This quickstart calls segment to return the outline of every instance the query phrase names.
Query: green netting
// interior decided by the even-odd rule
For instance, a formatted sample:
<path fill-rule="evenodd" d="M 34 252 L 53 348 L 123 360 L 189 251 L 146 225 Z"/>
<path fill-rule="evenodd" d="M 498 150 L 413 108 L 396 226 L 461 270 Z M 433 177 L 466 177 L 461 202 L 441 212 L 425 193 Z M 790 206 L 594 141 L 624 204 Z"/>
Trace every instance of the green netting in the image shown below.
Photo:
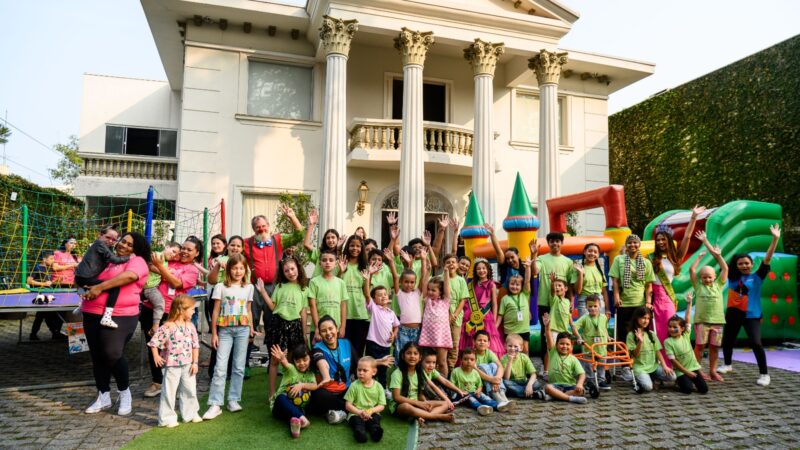
<path fill-rule="evenodd" d="M 208 237 L 223 231 L 221 204 L 199 211 L 175 208 L 174 201 L 161 198 L 157 190 L 153 189 L 151 195 L 152 200 L 148 200 L 148 192 L 133 193 L 122 196 L 91 196 L 81 199 L 54 189 L 40 187 L 16 176 L 0 176 L 0 289 L 10 289 L 26 286 L 24 280 L 45 250 L 57 251 L 66 238 L 74 238 L 78 241 L 74 254 L 82 255 L 95 239 L 103 226 L 112 225 L 122 232 L 135 231 L 145 234 L 148 223 L 148 211 L 152 211 L 151 218 L 151 244 L 154 249 L 159 250 L 170 240 L 183 241 L 188 235 L 194 235 L 205 241 Z"/>

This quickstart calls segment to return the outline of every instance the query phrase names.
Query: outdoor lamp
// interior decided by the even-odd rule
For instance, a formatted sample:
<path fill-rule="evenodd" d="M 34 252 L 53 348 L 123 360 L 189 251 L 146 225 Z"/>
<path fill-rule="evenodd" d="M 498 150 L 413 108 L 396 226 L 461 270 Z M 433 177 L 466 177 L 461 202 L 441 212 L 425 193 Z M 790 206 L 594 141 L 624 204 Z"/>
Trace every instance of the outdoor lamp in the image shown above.
<path fill-rule="evenodd" d="M 366 181 L 362 180 L 358 188 L 358 201 L 356 211 L 358 215 L 363 215 L 365 208 L 365 203 L 367 199 L 367 195 L 369 191 L 369 188 Z"/>

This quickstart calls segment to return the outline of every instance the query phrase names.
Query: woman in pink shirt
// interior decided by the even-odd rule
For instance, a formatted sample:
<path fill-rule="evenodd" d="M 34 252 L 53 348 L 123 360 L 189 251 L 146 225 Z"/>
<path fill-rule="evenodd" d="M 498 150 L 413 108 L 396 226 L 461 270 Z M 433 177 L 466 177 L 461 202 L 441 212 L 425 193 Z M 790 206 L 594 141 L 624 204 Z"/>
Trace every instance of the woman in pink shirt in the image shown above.
<path fill-rule="evenodd" d="M 54 252 L 55 259 L 52 272 L 52 280 L 54 285 L 58 285 L 64 287 L 69 287 L 75 284 L 74 275 L 74 271 L 80 260 L 73 252 L 76 246 L 76 238 L 70 237 L 63 241 L 60 249 Z"/>
<path fill-rule="evenodd" d="M 135 231 L 124 234 L 115 247 L 117 255 L 131 257 L 125 264 L 110 264 L 97 278 L 103 282 L 91 287 L 84 297 L 81 308 L 85 333 L 93 364 L 93 372 L 99 395 L 95 402 L 84 411 L 89 415 L 111 407 L 110 384 L 112 374 L 116 381 L 119 393 L 119 415 L 128 415 L 132 412 L 129 382 L 128 364 L 124 356 L 124 348 L 135 332 L 138 316 L 140 294 L 147 279 L 148 271 L 147 261 L 150 257 L 150 247 L 145 237 Z M 113 312 L 114 321 L 118 324 L 118 328 L 103 327 L 99 324 L 106 306 L 107 295 L 105 291 L 116 287 L 120 288 L 119 296 Z"/>
<path fill-rule="evenodd" d="M 170 261 L 165 267 L 159 255 L 154 254 L 151 263 L 151 270 L 157 271 L 162 277 L 158 289 L 164 300 L 164 305 L 155 305 L 146 299 L 142 304 L 142 309 L 139 319 L 142 329 L 150 338 L 169 314 L 171 305 L 176 296 L 187 293 L 190 289 L 194 288 L 198 281 L 199 271 L 194 263 L 202 261 L 203 249 L 203 241 L 191 235 L 181 246 L 179 261 Z M 163 380 L 163 372 L 155 363 L 152 354 L 148 353 L 148 359 L 151 372 L 152 384 L 144 393 L 144 397 L 157 397 L 161 392 L 161 384 Z"/>

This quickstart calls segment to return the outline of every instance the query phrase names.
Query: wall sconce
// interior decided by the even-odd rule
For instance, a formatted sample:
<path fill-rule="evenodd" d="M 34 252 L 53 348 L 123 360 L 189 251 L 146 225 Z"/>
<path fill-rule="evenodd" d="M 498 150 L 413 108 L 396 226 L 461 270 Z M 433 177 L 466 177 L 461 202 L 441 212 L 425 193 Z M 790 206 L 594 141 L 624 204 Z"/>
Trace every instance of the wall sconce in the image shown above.
<path fill-rule="evenodd" d="M 362 180 L 357 190 L 358 196 L 358 201 L 356 211 L 358 215 L 363 215 L 365 208 L 365 204 L 367 199 L 368 191 L 369 193 L 369 188 L 366 181 Z"/>

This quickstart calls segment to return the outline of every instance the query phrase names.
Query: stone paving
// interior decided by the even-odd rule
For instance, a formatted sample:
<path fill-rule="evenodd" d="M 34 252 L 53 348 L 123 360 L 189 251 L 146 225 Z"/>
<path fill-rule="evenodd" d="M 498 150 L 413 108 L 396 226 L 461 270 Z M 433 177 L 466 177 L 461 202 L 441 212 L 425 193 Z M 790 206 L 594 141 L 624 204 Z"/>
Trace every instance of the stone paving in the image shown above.
<path fill-rule="evenodd" d="M 767 389 L 756 386 L 757 368 L 751 365 L 735 363 L 736 371 L 727 375 L 725 384 L 712 383 L 709 395 L 682 395 L 667 387 L 642 395 L 635 395 L 628 384 L 616 383 L 613 390 L 586 405 L 576 405 L 558 402 L 520 401 L 513 412 L 482 417 L 465 408 L 458 408 L 458 424 L 430 423 L 419 431 L 419 449 L 527 448 L 800 448 L 800 403 L 797 398 L 800 374 L 771 369 L 772 383 Z M 138 379 L 138 334 L 125 352 L 131 364 L 134 414 L 125 418 L 106 412 L 89 416 L 81 412 L 97 396 L 93 385 L 25 391 L 11 388 L 53 383 L 91 381 L 91 366 L 87 355 L 67 355 L 64 343 L 16 344 L 17 322 L 0 321 L 0 359 L 3 369 L 0 379 L 0 448 L 52 448 L 65 449 L 118 448 L 156 425 L 157 399 L 144 399 L 141 393 L 149 384 L 147 369 L 143 379 Z M 201 390 L 206 390 L 209 381 L 204 369 L 197 380 Z M 31 318 L 24 323 L 23 331 L 29 330 Z M 203 347 L 203 358 L 207 357 L 207 349 Z M 49 337 L 46 329 L 40 337 Z"/>

